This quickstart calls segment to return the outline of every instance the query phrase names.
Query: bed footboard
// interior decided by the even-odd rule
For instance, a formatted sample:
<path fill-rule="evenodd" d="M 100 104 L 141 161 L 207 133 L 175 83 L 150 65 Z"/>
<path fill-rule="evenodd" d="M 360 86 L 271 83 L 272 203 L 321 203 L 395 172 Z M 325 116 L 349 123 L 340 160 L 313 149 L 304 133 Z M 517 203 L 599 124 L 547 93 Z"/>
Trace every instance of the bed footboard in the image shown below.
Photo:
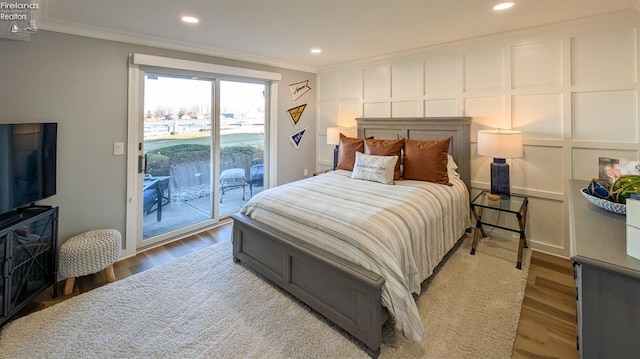
<path fill-rule="evenodd" d="M 314 247 L 276 229 L 255 221 L 245 215 L 238 213 L 233 215 L 233 251 L 234 261 L 242 261 L 293 295 L 361 341 L 366 345 L 368 353 L 373 357 L 378 357 L 382 338 L 382 326 L 389 317 L 387 310 L 381 305 L 381 288 L 385 281 L 381 276 L 318 248 Z"/>

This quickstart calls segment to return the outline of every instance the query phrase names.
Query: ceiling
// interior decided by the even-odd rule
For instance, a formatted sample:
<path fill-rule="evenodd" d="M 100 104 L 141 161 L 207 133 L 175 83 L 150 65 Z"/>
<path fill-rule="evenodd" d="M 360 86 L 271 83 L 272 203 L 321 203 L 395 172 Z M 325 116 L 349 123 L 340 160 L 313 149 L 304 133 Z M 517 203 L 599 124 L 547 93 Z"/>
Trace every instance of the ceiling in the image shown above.
<path fill-rule="evenodd" d="M 493 12 L 492 7 L 498 0 L 211 0 L 40 0 L 41 6 L 36 17 L 38 29 L 48 30 L 187 51 L 308 71 L 314 71 L 320 67 L 396 53 L 443 43 L 545 24 L 634 8 L 639 0 L 511 0 L 517 2 L 513 8 L 502 12 Z M 185 24 L 179 19 L 183 15 L 197 16 L 201 21 L 195 25 Z M 321 54 L 311 54 L 310 50 L 317 47 L 323 49 Z"/>

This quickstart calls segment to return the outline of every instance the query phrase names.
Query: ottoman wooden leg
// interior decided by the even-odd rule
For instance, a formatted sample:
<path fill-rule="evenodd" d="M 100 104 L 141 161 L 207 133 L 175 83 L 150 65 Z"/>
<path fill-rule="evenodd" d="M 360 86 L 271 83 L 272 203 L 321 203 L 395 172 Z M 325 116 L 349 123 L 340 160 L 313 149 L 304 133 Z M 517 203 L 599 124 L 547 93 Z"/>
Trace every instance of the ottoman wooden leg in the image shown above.
<path fill-rule="evenodd" d="M 63 291 L 63 295 L 66 296 L 72 293 L 74 285 L 75 279 L 75 277 L 69 277 L 67 278 L 66 278 Z"/>
<path fill-rule="evenodd" d="M 114 282 L 116 279 L 114 271 L 113 265 L 111 265 L 105 269 L 105 272 L 107 280 L 108 283 Z"/>

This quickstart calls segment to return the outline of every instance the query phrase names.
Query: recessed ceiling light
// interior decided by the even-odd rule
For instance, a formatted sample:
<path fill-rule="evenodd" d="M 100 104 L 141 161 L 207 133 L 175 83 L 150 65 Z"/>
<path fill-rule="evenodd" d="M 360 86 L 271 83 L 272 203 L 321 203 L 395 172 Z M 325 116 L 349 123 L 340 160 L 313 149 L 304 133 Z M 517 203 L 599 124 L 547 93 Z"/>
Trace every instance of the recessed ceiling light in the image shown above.
<path fill-rule="evenodd" d="M 315 54 L 323 52 L 321 51 L 323 50 L 316 48 L 313 49 L 312 48 L 310 52 Z"/>
<path fill-rule="evenodd" d="M 500 11 L 508 9 L 514 6 L 514 3 L 512 2 L 504 2 L 498 4 L 493 7 L 493 10 L 498 11 Z"/>
<path fill-rule="evenodd" d="M 194 24 L 199 22 L 199 19 L 195 17 L 191 16 L 182 16 L 181 19 L 184 22 Z"/>

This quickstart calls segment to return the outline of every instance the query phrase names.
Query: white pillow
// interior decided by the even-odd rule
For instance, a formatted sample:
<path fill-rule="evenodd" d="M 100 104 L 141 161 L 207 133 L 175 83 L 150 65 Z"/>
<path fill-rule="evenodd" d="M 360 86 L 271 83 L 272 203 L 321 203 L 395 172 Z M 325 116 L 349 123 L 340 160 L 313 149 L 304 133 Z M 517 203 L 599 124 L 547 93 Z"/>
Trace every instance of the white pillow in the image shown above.
<path fill-rule="evenodd" d="M 454 158 L 449 154 L 447 154 L 448 157 L 447 168 L 448 175 L 451 179 L 451 177 L 460 178 L 459 174 L 456 170 L 458 169 L 458 165 L 455 162 Z"/>
<path fill-rule="evenodd" d="M 379 182 L 385 184 L 394 184 L 394 174 L 396 162 L 398 161 L 398 156 L 391 156 L 369 155 L 357 151 L 351 178 Z"/>
<path fill-rule="evenodd" d="M 627 159 L 621 158 L 619 162 L 620 171 L 621 175 L 640 175 L 640 161 L 632 161 Z"/>

